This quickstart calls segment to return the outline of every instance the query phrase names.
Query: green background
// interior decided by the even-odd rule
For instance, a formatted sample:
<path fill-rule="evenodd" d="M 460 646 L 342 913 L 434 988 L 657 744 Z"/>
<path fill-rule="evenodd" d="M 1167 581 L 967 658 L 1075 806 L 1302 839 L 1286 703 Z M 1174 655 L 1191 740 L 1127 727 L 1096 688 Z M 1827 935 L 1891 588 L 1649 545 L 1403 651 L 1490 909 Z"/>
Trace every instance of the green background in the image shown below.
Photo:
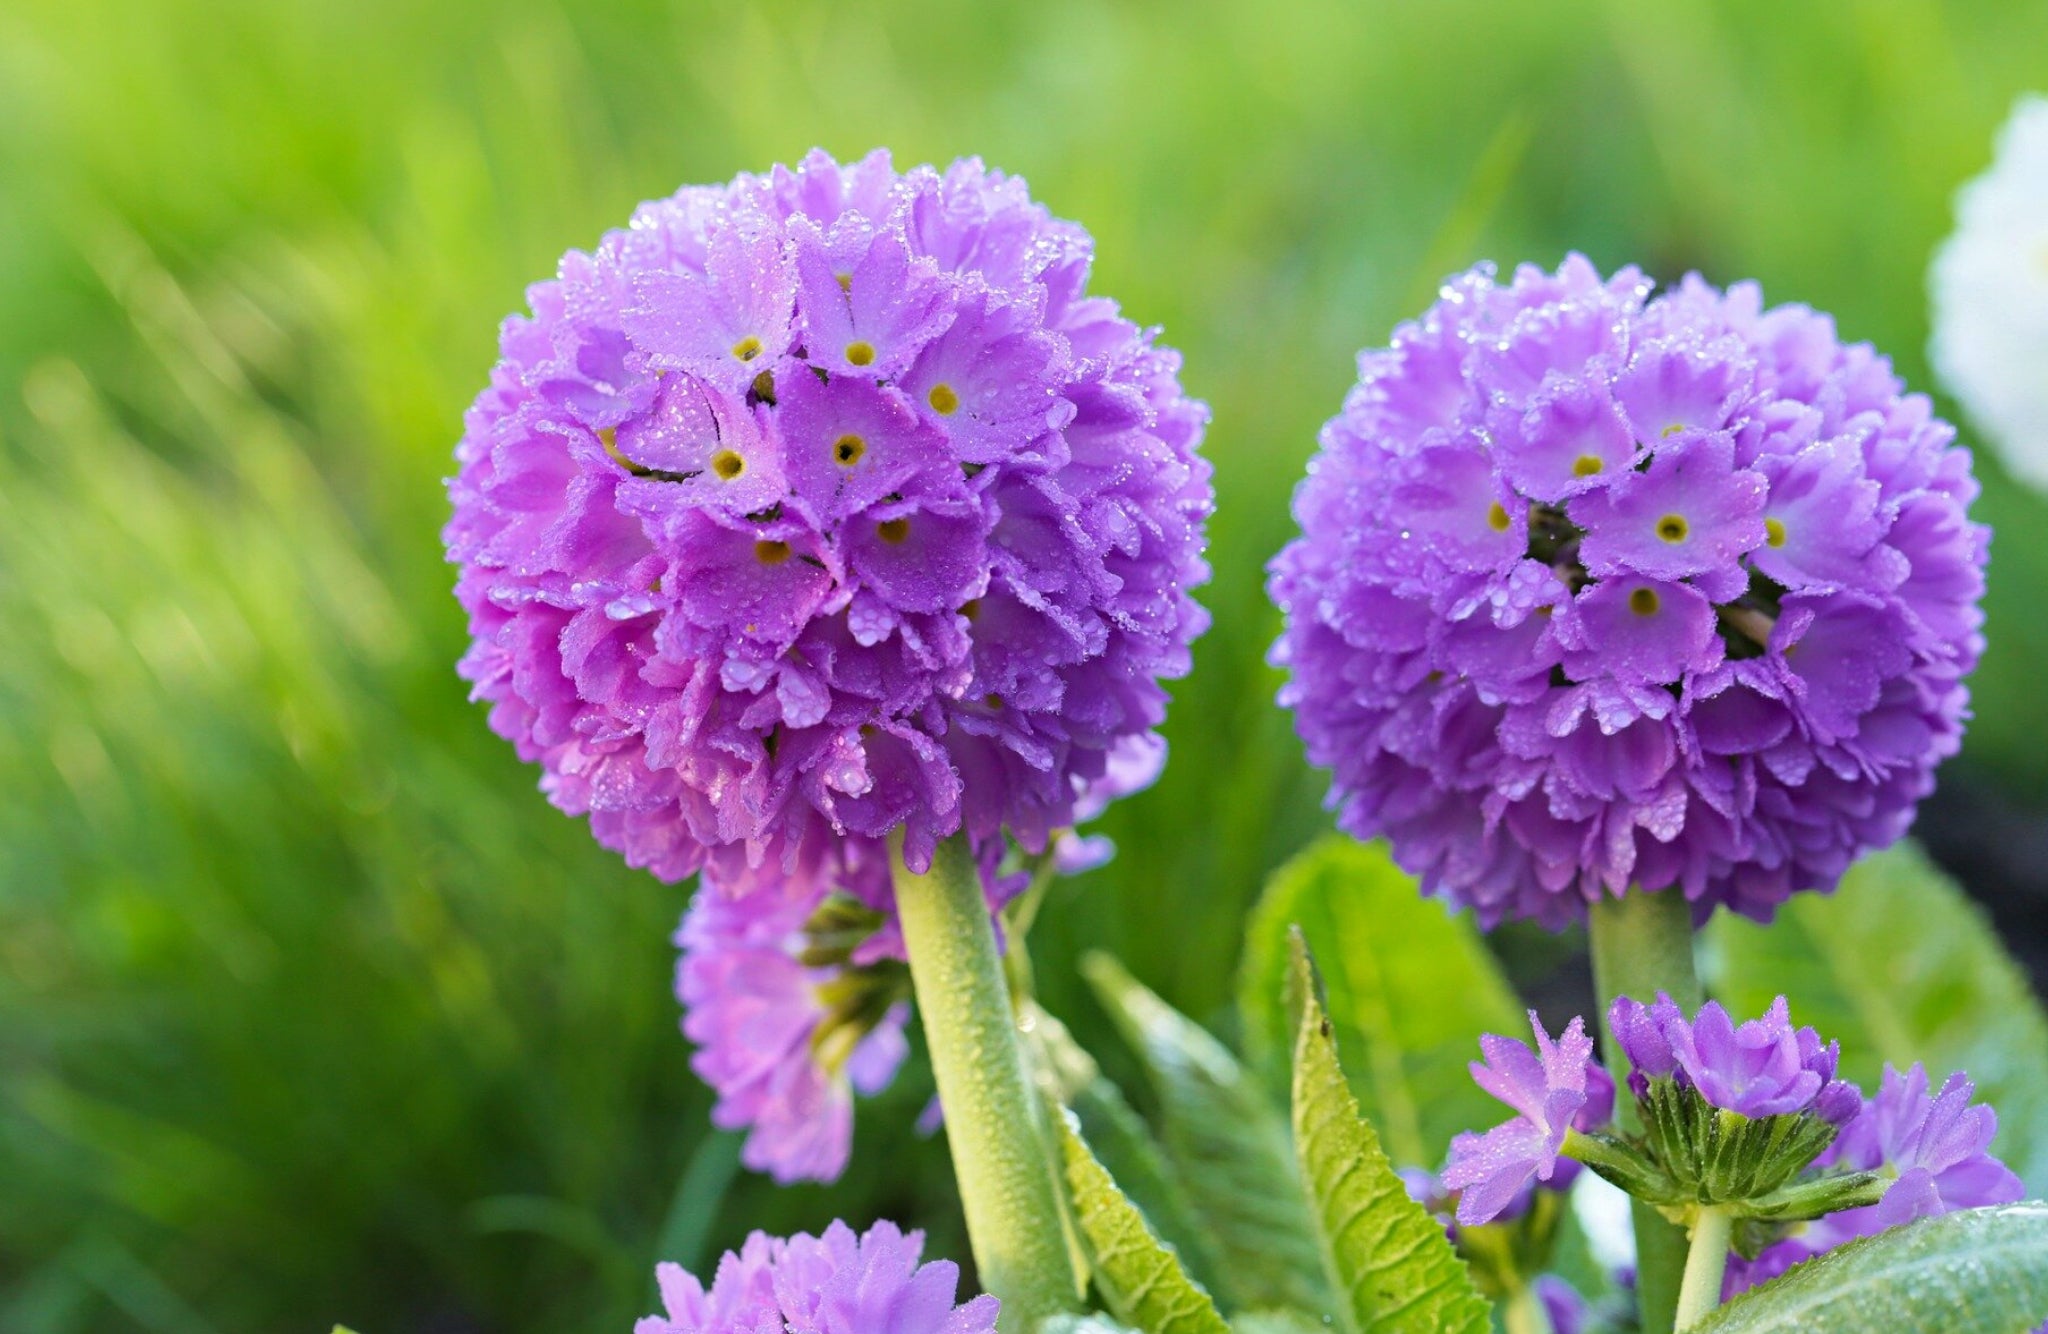
<path fill-rule="evenodd" d="M 710 1136 L 669 993 L 670 932 L 687 893 L 628 871 L 545 803 L 451 672 L 464 635 L 437 540 L 458 417 L 492 362 L 496 323 L 567 246 L 588 246 L 640 199 L 825 148 L 847 156 L 887 143 L 905 164 L 980 152 L 1097 236 L 1096 286 L 1187 353 L 1186 385 L 1215 408 L 1214 628 L 1176 695 L 1168 776 L 1106 818 L 1119 860 L 1057 891 L 1032 942 L 1047 1002 L 1098 1047 L 1105 1025 L 1071 979 L 1074 951 L 1103 944 L 1177 1005 L 1226 1025 L 1243 909 L 1266 871 L 1323 827 L 1321 789 L 1274 704 L 1261 566 L 1288 536 L 1287 493 L 1352 375 L 1352 353 L 1425 304 L 1442 276 L 1482 257 L 1554 264 L 1570 247 L 1671 280 L 1690 268 L 1827 309 L 1926 388 L 1924 271 L 1958 183 L 1981 169 L 2014 93 L 2048 83 L 2048 9 L 2034 3 L 1359 3 L 813 3 L 588 5 L 377 0 L 8 0 L 0 28 L 0 1330 L 15 1331 L 446 1331 L 622 1330 L 649 1308 L 655 1253 L 695 1262 L 756 1224 L 785 1230 L 886 1214 L 929 1227 L 935 1248 L 964 1255 L 941 1150 L 906 1129 L 929 1087 L 916 1068 L 861 1119 L 855 1168 L 840 1186 L 782 1191 L 731 1173 L 732 1140 Z M 1983 459 L 1980 516 L 1998 527 L 1976 726 L 1951 777 L 2038 809 L 2046 792 L 2048 507 Z"/>

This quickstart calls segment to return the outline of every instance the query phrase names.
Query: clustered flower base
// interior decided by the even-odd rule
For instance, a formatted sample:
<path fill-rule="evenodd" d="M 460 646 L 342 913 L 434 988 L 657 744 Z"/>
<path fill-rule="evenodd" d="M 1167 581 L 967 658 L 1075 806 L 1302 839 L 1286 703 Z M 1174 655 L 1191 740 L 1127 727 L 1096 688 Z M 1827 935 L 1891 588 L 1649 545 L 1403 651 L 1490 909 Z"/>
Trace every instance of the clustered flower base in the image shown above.
<path fill-rule="evenodd" d="M 1382 833 L 1426 889 L 1473 908 L 1484 925 L 1521 917 L 1560 927 L 1631 887 L 1679 886 L 1699 917 L 1721 905 L 1764 920 L 1795 890 L 1831 887 L 1853 858 L 1901 836 L 1939 761 L 1957 749 L 1976 657 L 1986 532 L 1965 515 L 1977 488 L 1953 434 L 1868 346 L 1840 344 L 1829 319 L 1797 305 L 1765 310 L 1753 284 L 1721 293 L 1694 277 L 1658 297 L 1633 268 L 1604 281 L 1577 256 L 1552 276 L 1526 266 L 1501 287 L 1486 266 L 1451 281 L 1433 310 L 1360 359 L 1360 382 L 1329 425 L 1294 506 L 1304 533 L 1273 562 L 1272 591 L 1287 620 L 1272 657 L 1292 675 L 1283 693 L 1313 761 L 1332 769 L 1340 825 L 1360 838 Z"/>

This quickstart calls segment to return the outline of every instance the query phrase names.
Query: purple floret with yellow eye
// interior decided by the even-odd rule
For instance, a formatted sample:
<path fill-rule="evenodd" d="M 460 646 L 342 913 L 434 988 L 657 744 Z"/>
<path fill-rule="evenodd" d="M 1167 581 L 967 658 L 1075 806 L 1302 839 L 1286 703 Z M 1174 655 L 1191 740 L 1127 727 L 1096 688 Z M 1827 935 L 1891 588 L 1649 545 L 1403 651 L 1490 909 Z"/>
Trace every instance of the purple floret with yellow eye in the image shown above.
<path fill-rule="evenodd" d="M 1301 534 L 1271 564 L 1270 590 L 1286 621 L 1271 658 L 1291 675 L 1281 694 L 1314 763 L 1331 768 L 1339 825 L 1358 837 L 1382 836 L 1428 891 L 1474 909 L 1485 926 L 1518 917 L 1563 927 L 1604 896 L 1676 887 L 1701 919 L 1720 906 L 1763 920 L 1799 889 L 1831 889 L 1853 858 L 1902 836 L 1940 761 L 1958 749 L 1969 698 L 1964 680 L 1978 661 L 1987 531 L 1967 516 L 1978 487 L 1952 429 L 1867 346 L 1841 343 L 1829 318 L 1799 305 L 1765 309 L 1753 283 L 1718 291 L 1695 276 L 1658 296 L 1633 268 L 1605 279 L 1576 255 L 1551 274 L 1525 266 L 1503 287 L 1486 265 L 1448 282 L 1434 308 L 1360 359 L 1360 376 L 1294 497 Z"/>

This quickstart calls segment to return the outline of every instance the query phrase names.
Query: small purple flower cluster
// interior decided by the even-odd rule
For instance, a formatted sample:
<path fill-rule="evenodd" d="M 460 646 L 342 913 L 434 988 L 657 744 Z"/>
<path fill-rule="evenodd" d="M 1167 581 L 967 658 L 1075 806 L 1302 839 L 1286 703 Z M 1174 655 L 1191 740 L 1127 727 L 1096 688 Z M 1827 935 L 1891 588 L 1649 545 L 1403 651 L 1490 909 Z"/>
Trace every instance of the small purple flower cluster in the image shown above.
<path fill-rule="evenodd" d="M 678 1265 L 663 1263 L 656 1272 L 665 1313 L 638 1320 L 633 1334 L 875 1334 L 994 1334 L 999 1302 L 987 1294 L 955 1306 L 959 1267 L 948 1260 L 919 1264 L 924 1239 L 920 1232 L 903 1233 L 893 1224 L 879 1221 L 858 1238 L 846 1224 L 835 1220 L 820 1238 L 801 1233 L 784 1240 L 755 1231 L 739 1250 L 723 1255 L 709 1290 Z"/>
<path fill-rule="evenodd" d="M 1114 769 L 1157 751 L 1165 679 L 1183 674 L 1207 616 L 1189 595 L 1208 575 L 1200 550 L 1213 495 L 1198 447 L 1207 411 L 1180 391 L 1178 357 L 1087 290 L 1090 239 L 1031 201 L 1022 183 L 970 161 L 898 173 L 881 151 L 846 167 L 817 152 L 797 165 L 656 201 L 527 293 L 533 313 L 503 325 L 500 362 L 467 416 L 446 539 L 474 642 L 461 668 L 523 759 L 540 763 L 547 795 L 635 865 L 676 880 L 715 860 L 729 882 L 767 858 L 795 865 L 813 845 L 904 834 L 908 863 L 923 870 L 937 840 L 964 828 L 978 848 L 1007 834 L 1037 852 Z"/>
<path fill-rule="evenodd" d="M 1274 560 L 1270 590 L 1287 618 L 1272 659 L 1292 674 L 1282 693 L 1314 762 L 1332 768 L 1341 826 L 1359 837 L 1387 834 L 1399 862 L 1489 926 L 1515 916 L 1563 926 L 1602 896 L 1678 885 L 1701 917 L 1719 905 L 1765 920 L 1797 889 L 1831 888 L 1853 857 L 1901 836 L 1939 761 L 1957 749 L 1977 655 L 1987 531 L 1966 517 L 1976 491 L 1967 450 L 1867 345 L 1843 346 L 1828 318 L 1798 305 L 1765 310 L 1753 283 L 1720 292 L 1694 276 L 1660 297 L 1634 268 L 1606 280 L 1576 255 L 1552 275 L 1524 266 L 1504 288 L 1485 265 L 1448 283 L 1430 312 L 1360 358 L 1360 381 L 1329 425 L 1294 505 L 1303 533 Z"/>
<path fill-rule="evenodd" d="M 1952 1073 L 1931 1098 L 1925 1068 L 1917 1062 L 1903 1075 L 1887 1064 L 1877 1096 L 1857 1102 L 1838 1139 L 1816 1161 L 1816 1166 L 1896 1174 L 1878 1204 L 1834 1212 L 1800 1227 L 1794 1234 L 1765 1248 L 1753 1261 L 1732 1255 L 1724 1282 L 1724 1298 L 1775 1277 L 1795 1264 L 1853 1240 L 1917 1219 L 1969 1208 L 2013 1203 L 2025 1197 L 2024 1185 L 2014 1172 L 1988 1151 L 1998 1124 L 1993 1108 L 1972 1102 L 1976 1086 L 1963 1072 Z"/>
<path fill-rule="evenodd" d="M 1862 1104 L 1857 1087 L 1836 1077 L 1840 1044 L 1823 1042 L 1813 1027 L 1792 1027 L 1787 999 L 1779 996 L 1764 1017 L 1736 1025 L 1719 1002 L 1707 1002 L 1690 1022 L 1669 995 L 1661 995 L 1648 1007 L 1628 997 L 1617 998 L 1610 1010 L 1609 1024 L 1630 1064 L 1629 1085 L 1638 1100 L 1646 1096 L 1649 1080 L 1670 1077 L 1681 1087 L 1695 1089 L 1710 1105 L 1754 1118 L 1808 1112 L 1838 1127 L 1851 1120 Z"/>
<path fill-rule="evenodd" d="M 821 863 L 791 873 L 772 861 L 729 886 L 709 875 L 677 931 L 676 993 L 684 1008 L 682 1032 L 698 1046 L 691 1066 L 720 1095 L 711 1118 L 720 1129 L 748 1129 L 740 1160 L 751 1170 L 768 1172 L 779 1182 L 836 1180 L 847 1164 L 851 1146 L 854 1092 L 872 1096 L 888 1085 L 907 1054 L 906 1026 L 910 1005 L 900 937 L 889 917 L 887 849 L 853 843 L 812 856 Z"/>
<path fill-rule="evenodd" d="M 1690 1019 L 1665 995 L 1650 1006 L 1618 997 L 1608 1019 L 1630 1066 L 1628 1085 L 1639 1104 L 1649 1108 L 1653 1084 L 1666 1080 L 1697 1095 L 1708 1107 L 1747 1118 L 1806 1117 L 1838 1130 L 1824 1148 L 1796 1165 L 1894 1176 L 1878 1204 L 1830 1213 L 1742 1270 L 1745 1286 L 1850 1238 L 1922 1216 L 2017 1200 L 2023 1194 L 2017 1177 L 1988 1151 L 1997 1120 L 1991 1107 L 1971 1104 L 1975 1085 L 1956 1073 L 1932 1099 L 1920 1066 L 1903 1076 L 1889 1068 L 1877 1097 L 1866 1099 L 1855 1085 L 1837 1077 L 1838 1043 L 1823 1043 L 1813 1028 L 1792 1026 L 1783 996 L 1761 1018 L 1736 1025 L 1718 1003 L 1708 1002 Z M 1476 1081 L 1518 1114 L 1482 1136 L 1468 1133 L 1455 1139 L 1443 1180 L 1446 1188 L 1462 1190 L 1456 1210 L 1460 1225 L 1484 1224 L 1503 1213 L 1529 1183 L 1550 1180 L 1560 1167 L 1569 1131 L 1592 1135 L 1611 1122 L 1613 1083 L 1594 1059 L 1579 1018 L 1555 1044 L 1532 1013 L 1538 1049 L 1492 1035 L 1481 1041 L 1488 1062 L 1471 1066 Z"/>

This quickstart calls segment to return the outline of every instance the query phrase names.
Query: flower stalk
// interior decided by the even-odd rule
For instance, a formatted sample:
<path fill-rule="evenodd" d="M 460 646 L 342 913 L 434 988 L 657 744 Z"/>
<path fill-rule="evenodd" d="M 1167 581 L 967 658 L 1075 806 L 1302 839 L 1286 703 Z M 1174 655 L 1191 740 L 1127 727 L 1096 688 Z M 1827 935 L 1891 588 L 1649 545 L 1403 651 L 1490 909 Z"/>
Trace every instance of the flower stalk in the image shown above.
<path fill-rule="evenodd" d="M 1654 996 L 1661 990 L 1690 1011 L 1703 999 L 1695 967 L 1690 905 L 1676 889 L 1658 893 L 1633 892 L 1618 899 L 1602 899 L 1589 910 L 1589 931 L 1595 984 L 1604 1013 L 1617 996 Z M 1688 1262 L 1685 1233 L 1642 1199 L 1631 1200 L 1637 1251 L 1639 1311 L 1644 1334 L 1668 1334 L 1675 1329 L 1681 1282 Z M 1610 1028 L 1607 1035 L 1609 1052 L 1619 1052 L 1619 1041 Z M 1628 1099 L 1622 1099 L 1621 1115 L 1637 1116 Z"/>
<path fill-rule="evenodd" d="M 1077 1308 L 1077 1291 L 1055 1188 L 1006 980 L 975 861 L 964 837 L 957 835 L 939 844 L 928 873 L 912 873 L 903 861 L 900 837 L 891 844 L 898 911 L 922 1024 L 925 1031 L 974 1257 L 984 1288 L 1001 1299 L 1000 1328 L 1007 1334 L 1033 1329 L 1043 1316 Z"/>
<path fill-rule="evenodd" d="M 1731 1210 L 1718 1207 L 1704 1207 L 1699 1210 L 1692 1227 L 1690 1248 L 1686 1261 L 1675 1316 L 1675 1327 L 1681 1331 L 1692 1328 L 1719 1304 L 1729 1252 L 1733 1218 Z"/>

